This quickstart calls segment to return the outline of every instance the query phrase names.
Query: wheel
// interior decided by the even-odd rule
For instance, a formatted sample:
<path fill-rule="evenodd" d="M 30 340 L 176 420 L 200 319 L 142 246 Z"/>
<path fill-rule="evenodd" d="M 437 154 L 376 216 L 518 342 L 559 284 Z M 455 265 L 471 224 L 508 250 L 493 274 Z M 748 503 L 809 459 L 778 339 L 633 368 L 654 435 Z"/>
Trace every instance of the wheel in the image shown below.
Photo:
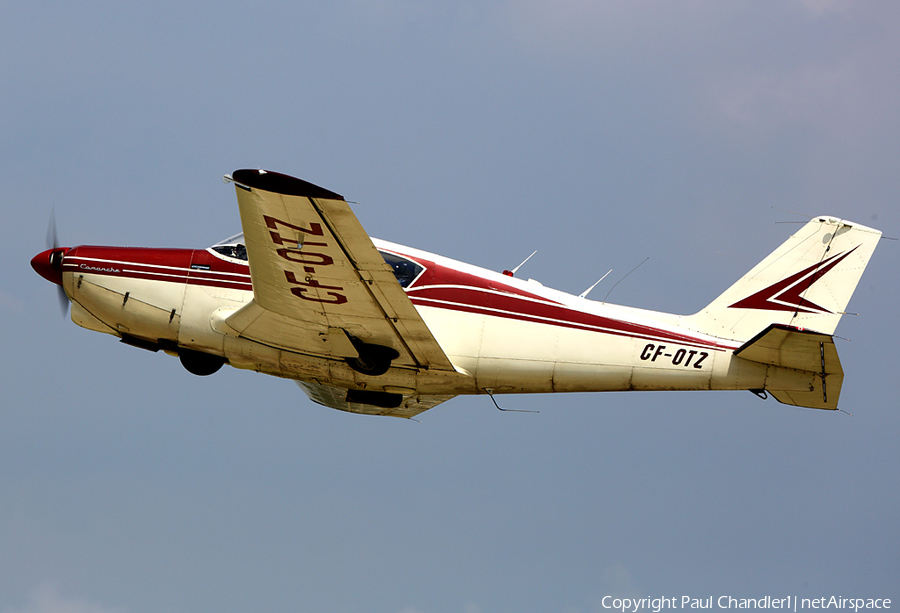
<path fill-rule="evenodd" d="M 183 348 L 179 350 L 179 358 L 181 363 L 188 372 L 198 376 L 207 376 L 213 374 L 219 370 L 225 362 L 225 358 L 215 355 Z"/>
<path fill-rule="evenodd" d="M 390 368 L 392 360 L 399 357 L 399 353 L 392 348 L 378 345 L 359 343 L 356 348 L 359 354 L 358 358 L 346 358 L 347 364 L 356 371 L 369 376 L 378 376 L 386 373 Z"/>

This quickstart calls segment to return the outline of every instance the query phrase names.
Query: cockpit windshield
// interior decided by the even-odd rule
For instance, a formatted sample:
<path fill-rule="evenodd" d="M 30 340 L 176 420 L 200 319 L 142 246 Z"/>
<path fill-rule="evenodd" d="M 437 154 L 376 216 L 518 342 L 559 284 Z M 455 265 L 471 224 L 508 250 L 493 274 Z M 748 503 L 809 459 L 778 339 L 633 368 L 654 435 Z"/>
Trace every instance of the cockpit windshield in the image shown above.
<path fill-rule="evenodd" d="M 400 256 L 383 251 L 379 251 L 387 264 L 391 266 L 394 274 L 401 287 L 406 288 L 420 275 L 424 268 L 413 261 Z"/>
<path fill-rule="evenodd" d="M 248 260 L 246 248 L 244 242 L 244 237 L 243 232 L 222 240 L 211 247 L 212 250 L 224 256 L 245 261 Z"/>
<path fill-rule="evenodd" d="M 386 263 L 391 266 L 394 275 L 401 287 L 406 288 L 423 272 L 424 268 L 415 262 L 404 257 L 384 251 L 379 251 Z M 209 249 L 223 256 L 248 262 L 247 252 L 243 233 L 239 233 L 216 243 Z"/>

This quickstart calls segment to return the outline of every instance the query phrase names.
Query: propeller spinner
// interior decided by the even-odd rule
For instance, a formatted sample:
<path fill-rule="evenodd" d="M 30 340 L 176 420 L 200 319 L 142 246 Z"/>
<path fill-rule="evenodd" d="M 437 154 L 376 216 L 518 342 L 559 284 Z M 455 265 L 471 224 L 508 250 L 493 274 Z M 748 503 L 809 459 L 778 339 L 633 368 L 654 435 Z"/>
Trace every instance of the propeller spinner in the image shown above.
<path fill-rule="evenodd" d="M 63 316 L 66 316 L 69 304 L 69 300 L 62 286 L 62 267 L 65 255 L 71 248 L 59 247 L 54 216 L 51 218 L 47 234 L 47 243 L 50 248 L 36 255 L 31 261 L 32 268 L 44 278 L 58 285 L 58 299 Z"/>

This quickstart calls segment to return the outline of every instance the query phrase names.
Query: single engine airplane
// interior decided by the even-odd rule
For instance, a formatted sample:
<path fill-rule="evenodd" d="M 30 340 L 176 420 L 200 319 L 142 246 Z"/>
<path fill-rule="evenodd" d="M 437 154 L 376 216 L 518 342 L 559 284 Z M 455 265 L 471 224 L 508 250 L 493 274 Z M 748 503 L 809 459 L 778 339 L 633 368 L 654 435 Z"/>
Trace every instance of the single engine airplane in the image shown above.
<path fill-rule="evenodd" d="M 749 390 L 790 405 L 835 410 L 844 376 L 832 336 L 882 233 L 835 217 L 817 216 L 700 312 L 685 316 L 614 305 L 564 293 L 542 285 L 397 244 L 370 238 L 341 195 L 296 178 L 270 171 L 244 169 L 224 178 L 235 186 L 243 233 L 206 249 L 132 248 L 98 246 L 54 247 L 35 256 L 31 264 L 40 275 L 62 287 L 76 325 L 119 337 L 124 344 L 178 356 L 188 372 L 211 375 L 224 364 L 295 380 L 314 402 L 343 411 L 410 418 L 460 394 L 494 394 L 647 390 Z"/>

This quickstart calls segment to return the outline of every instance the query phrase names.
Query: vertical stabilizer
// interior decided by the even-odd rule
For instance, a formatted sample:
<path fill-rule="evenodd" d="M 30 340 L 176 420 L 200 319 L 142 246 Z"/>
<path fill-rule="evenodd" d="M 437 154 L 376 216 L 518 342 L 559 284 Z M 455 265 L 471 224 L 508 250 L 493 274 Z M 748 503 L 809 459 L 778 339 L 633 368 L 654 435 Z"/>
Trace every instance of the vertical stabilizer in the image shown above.
<path fill-rule="evenodd" d="M 700 312 L 685 319 L 685 324 L 690 328 L 723 338 L 747 341 L 772 324 L 812 330 L 829 335 L 833 333 L 881 236 L 881 232 L 855 223 L 821 215 L 813 219 L 737 282 Z"/>

